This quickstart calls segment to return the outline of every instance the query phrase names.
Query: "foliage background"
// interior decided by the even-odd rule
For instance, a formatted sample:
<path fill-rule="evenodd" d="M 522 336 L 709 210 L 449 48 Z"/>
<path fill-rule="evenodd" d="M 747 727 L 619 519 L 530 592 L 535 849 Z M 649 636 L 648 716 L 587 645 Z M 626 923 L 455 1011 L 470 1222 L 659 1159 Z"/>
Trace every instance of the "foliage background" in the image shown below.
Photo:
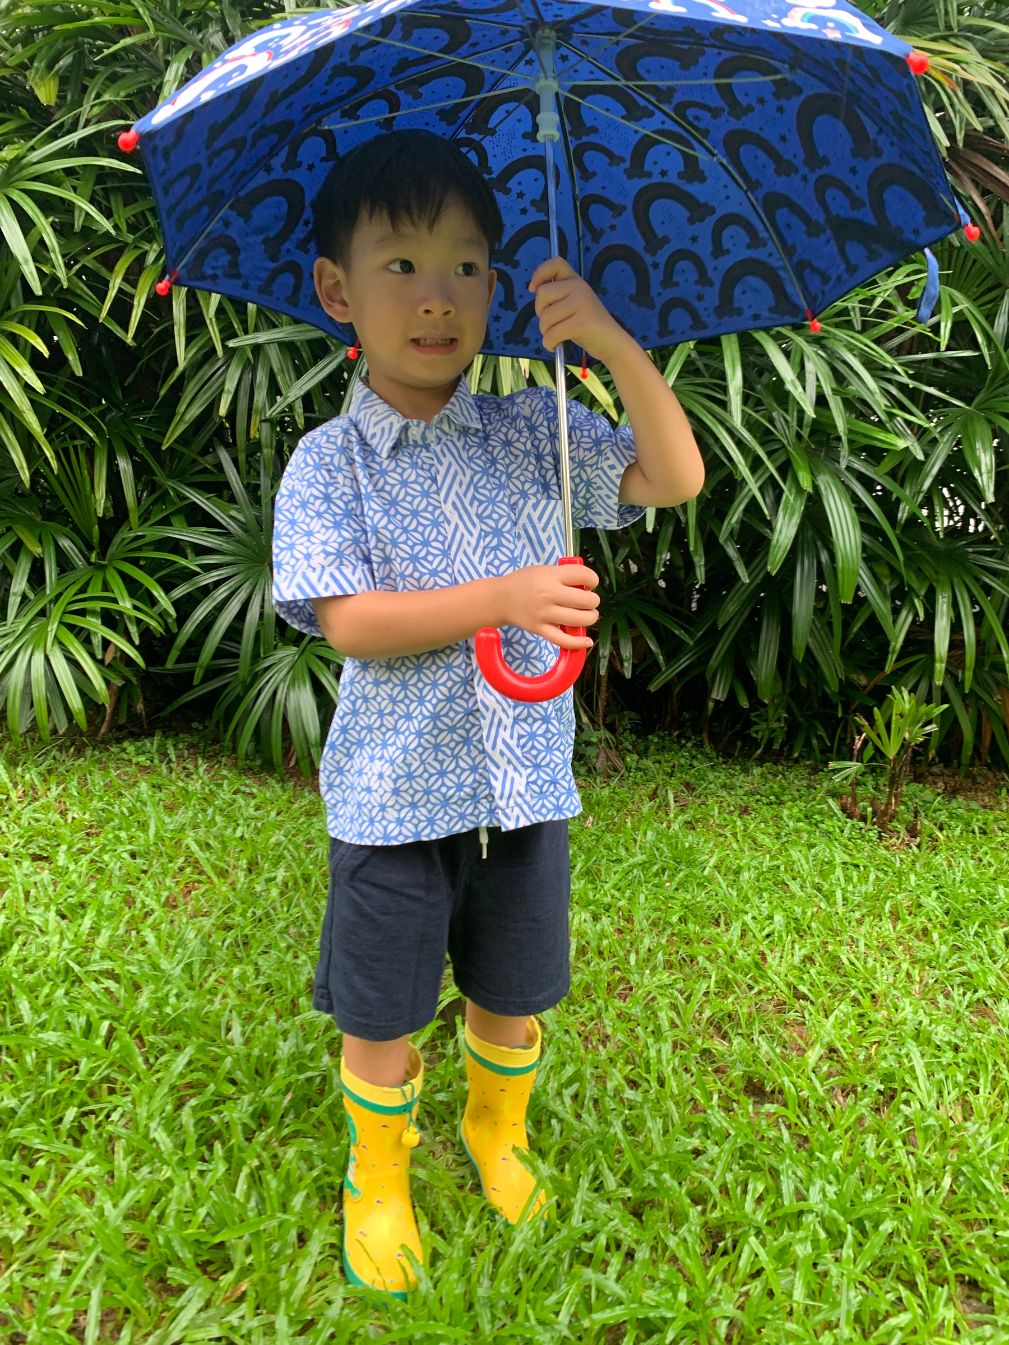
<path fill-rule="evenodd" d="M 326 336 L 258 309 L 178 288 L 164 301 L 152 290 L 164 267 L 155 209 L 141 167 L 116 150 L 115 135 L 254 26 L 278 15 L 276 6 L 173 0 L 153 9 L 140 0 L 0 0 L 0 361 L 0 696 L 9 733 L 101 732 L 191 705 L 240 750 L 311 770 L 338 686 L 339 656 L 275 621 L 269 595 L 271 501 L 288 455 L 303 430 L 339 412 L 352 366 Z M 1003 246 L 1009 199 L 1009 9 L 1002 3 L 914 0 L 863 7 L 932 57 L 920 86 L 954 185 L 984 232 L 973 247 L 957 235 L 936 249 L 944 279 L 939 307 L 927 326 L 912 318 L 925 267 L 919 255 L 824 313 L 822 333 L 781 329 L 653 352 L 693 421 L 707 461 L 708 481 L 698 502 L 648 517 L 625 533 L 582 536 L 582 552 L 603 577 L 604 616 L 578 705 L 603 754 L 616 729 L 684 726 L 722 745 L 804 753 L 845 750 L 851 718 L 899 685 L 949 708 L 932 743 L 940 757 L 1009 763 L 1009 567 L 1005 539 L 1009 266 Z M 540 362 L 484 359 L 471 372 L 473 387 L 502 393 L 552 375 Z M 617 419 L 623 412 L 604 373 L 570 392 Z"/>

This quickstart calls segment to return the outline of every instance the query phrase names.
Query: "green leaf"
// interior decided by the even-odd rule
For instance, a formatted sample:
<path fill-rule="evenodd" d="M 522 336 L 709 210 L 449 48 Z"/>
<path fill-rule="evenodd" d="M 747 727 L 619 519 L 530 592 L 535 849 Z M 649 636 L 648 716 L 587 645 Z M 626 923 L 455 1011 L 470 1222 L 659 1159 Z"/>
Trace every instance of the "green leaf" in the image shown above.
<path fill-rule="evenodd" d="M 733 333 L 724 335 L 720 338 L 724 368 L 729 411 L 731 418 L 738 423 L 743 422 L 743 402 L 742 398 L 743 384 L 742 364 L 737 334 Z"/>
<path fill-rule="evenodd" d="M 751 333 L 752 338 L 761 345 L 790 394 L 806 413 L 811 417 L 815 414 L 814 407 L 807 397 L 806 392 L 774 337 L 766 331 L 758 330 Z"/>
<path fill-rule="evenodd" d="M 29 247 L 16 216 L 4 196 L 0 194 L 0 231 L 10 251 L 20 267 L 25 279 L 35 294 L 40 296 L 43 292 L 43 288 Z"/>
<path fill-rule="evenodd" d="M 850 603 L 854 595 L 861 559 L 861 527 L 850 497 L 827 463 L 814 459 L 812 466 L 815 482 L 828 519 L 834 544 L 834 565 L 837 577 L 839 599 L 843 603 Z"/>
<path fill-rule="evenodd" d="M 965 693 L 969 692 L 973 680 L 976 660 L 976 633 L 973 606 L 967 585 L 961 577 L 953 576 L 950 582 L 956 597 L 963 631 L 965 660 L 964 667 L 964 682 L 963 689 Z"/>
<path fill-rule="evenodd" d="M 933 678 L 936 684 L 940 684 L 945 674 L 949 643 L 951 612 L 951 580 L 945 576 L 938 576 L 935 586 L 934 632 L 933 640 L 934 654 Z"/>
<path fill-rule="evenodd" d="M 766 594 L 761 607 L 761 622 L 758 645 L 756 676 L 756 685 L 757 695 L 766 702 L 771 700 L 777 668 L 780 634 L 780 606 L 776 591 Z"/>
<path fill-rule="evenodd" d="M 961 419 L 961 441 L 965 458 L 981 490 L 984 502 L 989 503 L 995 499 L 995 454 L 993 434 L 991 424 L 984 416 L 974 411 L 969 411 Z"/>
<path fill-rule="evenodd" d="M 814 615 L 817 592 L 817 573 L 815 541 L 810 530 L 802 529 L 798 535 L 795 551 L 795 569 L 793 579 L 792 608 L 792 653 L 797 663 L 803 659 L 808 643 Z"/>
<path fill-rule="evenodd" d="M 780 500 L 771 538 L 767 564 L 769 574 L 775 574 L 788 554 L 801 520 L 808 493 L 803 489 L 796 473 L 791 470 L 786 480 L 785 490 Z"/>

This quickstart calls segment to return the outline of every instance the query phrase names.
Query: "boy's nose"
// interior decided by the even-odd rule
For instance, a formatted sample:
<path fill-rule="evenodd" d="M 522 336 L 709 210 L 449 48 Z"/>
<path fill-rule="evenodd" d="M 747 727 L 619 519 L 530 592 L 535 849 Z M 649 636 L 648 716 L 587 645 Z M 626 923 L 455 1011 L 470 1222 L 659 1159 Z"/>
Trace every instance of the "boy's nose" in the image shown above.
<path fill-rule="evenodd" d="M 429 276 L 416 287 L 415 295 L 419 312 L 425 314 L 450 315 L 455 309 L 452 283 L 445 277 Z"/>

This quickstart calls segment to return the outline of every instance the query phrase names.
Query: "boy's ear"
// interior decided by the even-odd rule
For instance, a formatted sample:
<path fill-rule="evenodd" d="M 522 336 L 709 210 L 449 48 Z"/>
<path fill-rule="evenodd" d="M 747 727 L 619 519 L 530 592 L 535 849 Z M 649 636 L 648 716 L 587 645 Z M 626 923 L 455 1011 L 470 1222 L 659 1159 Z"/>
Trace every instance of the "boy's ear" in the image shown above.
<path fill-rule="evenodd" d="M 344 278 L 342 268 L 327 257 L 317 257 L 313 267 L 313 276 L 316 293 L 325 312 L 337 322 L 346 323 L 350 320 L 350 310 L 344 292 Z"/>
<path fill-rule="evenodd" d="M 495 293 L 497 281 L 497 272 L 493 269 L 489 269 L 488 274 L 488 309 Z"/>

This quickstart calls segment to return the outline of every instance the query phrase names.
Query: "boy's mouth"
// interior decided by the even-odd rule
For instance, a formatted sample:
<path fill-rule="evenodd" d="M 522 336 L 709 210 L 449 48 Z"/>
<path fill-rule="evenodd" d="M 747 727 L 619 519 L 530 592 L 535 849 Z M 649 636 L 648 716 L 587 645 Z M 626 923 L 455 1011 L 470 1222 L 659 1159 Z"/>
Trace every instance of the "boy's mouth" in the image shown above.
<path fill-rule="evenodd" d="M 457 338 L 412 338 L 411 343 L 414 349 L 429 354 L 441 354 L 454 352 L 458 344 Z"/>

